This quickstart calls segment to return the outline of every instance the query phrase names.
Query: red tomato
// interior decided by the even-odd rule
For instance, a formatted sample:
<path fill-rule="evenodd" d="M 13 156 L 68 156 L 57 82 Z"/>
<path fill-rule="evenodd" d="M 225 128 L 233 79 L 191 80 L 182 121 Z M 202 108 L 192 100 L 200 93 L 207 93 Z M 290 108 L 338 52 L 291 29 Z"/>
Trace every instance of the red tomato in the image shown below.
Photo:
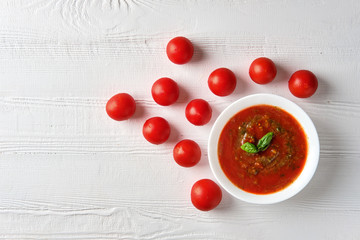
<path fill-rule="evenodd" d="M 209 104 L 205 100 L 201 99 L 195 99 L 191 101 L 190 101 L 186 107 L 185 112 L 186 117 L 190 123 L 191 123 L 197 126 L 201 126 L 207 124 L 210 120 L 212 116 L 212 110 Z"/>
<path fill-rule="evenodd" d="M 291 76 L 289 81 L 288 84 L 290 92 L 295 96 L 299 98 L 307 98 L 311 96 L 316 92 L 318 85 L 318 81 L 316 77 L 311 71 L 305 70 L 301 70 L 297 71 Z"/>
<path fill-rule="evenodd" d="M 153 144 L 160 144 L 166 142 L 170 135 L 170 126 L 168 122 L 163 118 L 159 117 L 154 117 L 149 119 L 144 123 L 143 128 L 143 134 L 146 140 Z"/>
<path fill-rule="evenodd" d="M 200 161 L 201 155 L 201 150 L 198 144 L 194 141 L 187 139 L 181 141 L 176 144 L 173 150 L 173 155 L 174 159 L 180 166 L 185 167 L 190 167 L 194 166 Z"/>
<path fill-rule="evenodd" d="M 204 179 L 197 181 L 193 186 L 191 190 L 191 200 L 194 206 L 198 209 L 204 211 L 208 211 L 213 209 L 218 206 L 222 199 L 222 192 L 219 186 L 213 181 L 209 179 Z"/>
<path fill-rule="evenodd" d="M 214 70 L 210 75 L 208 79 L 208 85 L 210 89 L 215 95 L 220 96 L 226 96 L 231 94 L 234 90 L 236 86 L 236 77 L 234 73 L 230 70 L 226 68 L 221 68 Z"/>
<path fill-rule="evenodd" d="M 109 116 L 110 117 L 115 120 L 120 121 L 129 119 L 135 112 L 136 108 L 136 104 L 133 98 L 133 97 L 126 93 L 120 93 L 116 95 L 115 95 L 109 99 L 106 105 L 106 111 Z"/>
<path fill-rule="evenodd" d="M 167 45 L 166 52 L 168 57 L 170 61 L 176 64 L 184 64 L 190 61 L 193 55 L 194 49 L 194 48 L 191 42 L 187 38 L 183 37 L 176 37 L 169 41 Z"/>
<path fill-rule="evenodd" d="M 277 70 L 275 65 L 272 60 L 268 59 L 270 58 L 261 57 L 254 60 L 251 64 L 249 69 L 249 73 L 250 77 L 255 83 L 262 84 L 266 84 L 274 80 L 275 77 L 277 73 Z"/>
<path fill-rule="evenodd" d="M 173 80 L 169 78 L 161 78 L 154 82 L 151 90 L 152 96 L 156 103 L 163 106 L 167 106 L 172 104 L 176 102 L 179 96 L 179 88 L 176 82 Z"/>

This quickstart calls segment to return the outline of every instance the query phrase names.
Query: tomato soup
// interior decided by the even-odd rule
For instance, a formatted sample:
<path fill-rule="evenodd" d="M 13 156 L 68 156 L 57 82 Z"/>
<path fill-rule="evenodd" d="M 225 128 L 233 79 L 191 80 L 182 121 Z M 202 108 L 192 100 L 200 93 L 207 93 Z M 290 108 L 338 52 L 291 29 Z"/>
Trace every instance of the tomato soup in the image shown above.
<path fill-rule="evenodd" d="M 231 182 L 241 189 L 248 192 L 256 194 L 270 194 L 282 190 L 293 182 L 300 174 L 305 164 L 307 153 L 307 143 L 306 136 L 301 126 L 295 118 L 285 111 L 277 107 L 268 105 L 256 105 L 243 110 L 234 115 L 227 123 L 220 134 L 218 145 L 218 156 L 221 167 L 225 174 Z M 261 138 L 269 132 L 273 132 L 273 137 L 269 145 L 266 150 L 255 153 L 249 153 L 240 148 L 244 143 L 248 142 L 256 145 Z"/>

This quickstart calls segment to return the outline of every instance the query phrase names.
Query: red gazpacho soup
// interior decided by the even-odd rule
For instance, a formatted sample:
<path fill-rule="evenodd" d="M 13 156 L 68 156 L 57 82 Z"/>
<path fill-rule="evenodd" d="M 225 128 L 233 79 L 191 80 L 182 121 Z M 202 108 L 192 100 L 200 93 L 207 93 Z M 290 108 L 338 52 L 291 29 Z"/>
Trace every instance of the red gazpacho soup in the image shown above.
<path fill-rule="evenodd" d="M 257 105 L 245 109 L 237 113 L 227 122 L 220 135 L 218 145 L 218 156 L 221 167 L 228 179 L 236 186 L 245 191 L 256 194 L 269 194 L 277 192 L 287 187 L 299 176 L 305 165 L 307 154 L 307 143 L 306 136 L 302 127 L 294 117 L 284 110 L 278 107 L 269 105 Z M 260 139 L 272 131 L 272 138 L 266 149 L 253 153 L 249 153 L 240 147 L 246 143 L 250 143 L 254 146 L 258 145 Z"/>

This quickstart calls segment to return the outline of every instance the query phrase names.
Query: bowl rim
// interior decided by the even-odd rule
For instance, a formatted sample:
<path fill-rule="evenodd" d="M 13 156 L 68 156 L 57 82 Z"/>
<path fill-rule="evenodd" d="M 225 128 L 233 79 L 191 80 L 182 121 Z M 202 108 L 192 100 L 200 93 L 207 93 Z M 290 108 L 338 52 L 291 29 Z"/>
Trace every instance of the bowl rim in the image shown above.
<path fill-rule="evenodd" d="M 260 204 L 270 204 L 283 201 L 292 197 L 301 191 L 311 180 L 316 170 L 319 161 L 320 147 L 318 135 L 315 126 L 309 116 L 303 109 L 293 102 L 283 97 L 273 94 L 261 93 L 246 96 L 237 100 L 231 104 L 224 110 L 223 110 L 214 123 L 209 134 L 208 145 L 208 158 L 211 170 L 213 174 L 221 186 L 229 193 L 235 197 L 246 202 Z M 308 150 L 307 157 L 304 168 L 295 181 L 285 188 L 276 192 L 268 194 L 256 194 L 247 192 L 234 185 L 226 176 L 222 170 L 217 156 L 218 140 L 220 135 L 226 123 L 237 113 L 242 110 L 251 106 L 261 105 L 261 104 L 277 106 L 278 107 L 292 115 L 299 123 L 302 126 L 305 133 L 308 145 Z"/>

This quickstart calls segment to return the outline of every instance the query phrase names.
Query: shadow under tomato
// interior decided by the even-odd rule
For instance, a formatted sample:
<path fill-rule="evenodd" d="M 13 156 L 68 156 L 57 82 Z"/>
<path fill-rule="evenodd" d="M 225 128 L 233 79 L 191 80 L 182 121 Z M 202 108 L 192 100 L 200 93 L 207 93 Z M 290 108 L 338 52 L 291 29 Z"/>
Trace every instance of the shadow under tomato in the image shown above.
<path fill-rule="evenodd" d="M 221 112 L 220 110 L 210 103 L 209 103 L 211 107 L 212 111 L 212 114 L 210 122 L 205 125 L 205 126 L 209 126 L 211 128 L 216 120 L 220 114 Z"/>
<path fill-rule="evenodd" d="M 286 69 L 279 64 L 280 63 L 274 63 L 276 64 L 277 72 L 275 79 L 273 81 L 274 83 L 281 82 L 288 82 L 288 81 L 290 78 L 292 74 L 293 73 L 291 73 Z"/>
<path fill-rule="evenodd" d="M 189 93 L 185 87 L 184 89 L 184 86 L 178 83 L 179 91 L 179 95 L 178 99 L 176 103 L 181 104 L 187 104 L 189 101 Z"/>
<path fill-rule="evenodd" d="M 273 94 L 278 94 L 286 92 L 289 92 L 288 85 L 288 81 L 291 75 L 291 72 L 288 71 L 280 65 L 276 64 L 277 69 L 277 73 L 275 79 L 271 82 L 260 86 L 264 89 L 264 92 L 267 89 L 271 89 Z M 252 81 L 250 78 L 250 82 L 251 81 L 255 84 L 257 84 Z"/>
<path fill-rule="evenodd" d="M 196 167 L 202 168 L 206 167 L 207 168 L 209 167 L 208 156 L 207 151 L 207 147 L 203 148 L 201 148 L 201 158 L 199 162 L 200 163 L 197 163 Z"/>
<path fill-rule="evenodd" d="M 171 130 L 169 138 L 167 141 L 168 144 L 174 144 L 174 145 L 178 142 L 179 142 L 182 135 L 181 134 L 179 130 L 170 123 L 169 122 L 171 129 Z"/>
<path fill-rule="evenodd" d="M 236 72 L 234 72 L 235 75 L 237 80 L 236 85 L 236 87 L 233 93 L 232 93 L 228 96 L 231 97 L 238 99 L 241 97 L 242 97 L 242 93 L 246 92 L 247 86 L 246 79 L 238 73 Z"/>
<path fill-rule="evenodd" d="M 316 76 L 318 80 L 318 87 L 316 91 L 313 96 L 312 95 L 309 99 L 313 101 L 316 100 L 323 101 L 323 100 L 328 98 L 329 93 L 334 90 L 327 80 L 325 79 L 327 79 L 325 75 L 314 73 Z M 332 81 L 335 82 L 336 82 L 336 80 Z"/>
<path fill-rule="evenodd" d="M 136 104 L 136 109 L 134 115 L 131 117 L 134 119 L 140 119 L 144 117 L 146 112 L 145 107 L 143 102 L 138 100 L 135 100 Z"/>
<path fill-rule="evenodd" d="M 216 209 L 215 207 L 215 211 L 223 213 L 233 212 L 234 201 L 241 201 L 236 199 L 227 192 L 222 188 L 221 187 L 222 193 L 222 199 L 220 203 Z"/>
<path fill-rule="evenodd" d="M 191 63 L 197 63 L 203 61 L 205 59 L 206 55 L 205 51 L 199 46 L 201 45 L 197 43 L 192 41 L 192 42 L 194 49 L 194 53 L 192 58 L 190 62 Z"/>

